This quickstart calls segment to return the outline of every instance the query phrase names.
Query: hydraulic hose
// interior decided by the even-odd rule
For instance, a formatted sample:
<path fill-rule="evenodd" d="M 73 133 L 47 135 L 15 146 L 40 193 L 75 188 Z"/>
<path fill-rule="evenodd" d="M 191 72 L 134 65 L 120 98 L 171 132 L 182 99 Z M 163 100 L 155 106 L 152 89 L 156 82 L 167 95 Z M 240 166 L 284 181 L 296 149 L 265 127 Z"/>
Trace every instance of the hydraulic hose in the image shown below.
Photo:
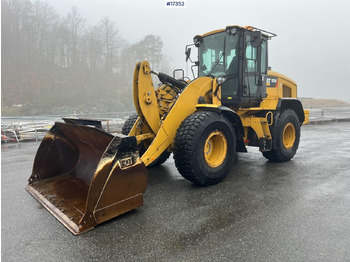
<path fill-rule="evenodd" d="M 176 79 L 166 74 L 152 70 L 151 69 L 151 73 L 152 73 L 158 76 L 159 80 L 164 84 L 168 83 L 182 90 L 187 84 L 186 82 L 179 80 Z"/>

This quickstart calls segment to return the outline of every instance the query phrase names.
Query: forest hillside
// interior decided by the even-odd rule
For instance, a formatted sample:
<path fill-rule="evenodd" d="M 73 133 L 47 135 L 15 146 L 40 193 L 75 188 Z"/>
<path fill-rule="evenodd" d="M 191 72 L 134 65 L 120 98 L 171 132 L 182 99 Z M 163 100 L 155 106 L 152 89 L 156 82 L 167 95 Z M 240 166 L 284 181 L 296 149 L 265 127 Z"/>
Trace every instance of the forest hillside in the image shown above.
<path fill-rule="evenodd" d="M 49 3 L 44 1 L 14 0 L 2 0 L 1 17 L 2 21 L 1 26 L 2 42 L 1 49 L 1 94 L 2 116 L 15 115 L 56 115 L 77 112 L 119 112 L 133 110 L 132 95 L 132 79 L 135 65 L 137 61 L 147 60 L 159 70 L 167 73 L 171 71 L 168 62 L 162 52 L 163 43 L 159 36 L 153 35 L 140 35 L 140 41 L 133 43 L 128 43 L 119 32 L 118 26 L 111 17 L 102 17 L 97 25 L 89 25 L 76 7 L 72 7 L 66 15 L 60 16 Z"/>

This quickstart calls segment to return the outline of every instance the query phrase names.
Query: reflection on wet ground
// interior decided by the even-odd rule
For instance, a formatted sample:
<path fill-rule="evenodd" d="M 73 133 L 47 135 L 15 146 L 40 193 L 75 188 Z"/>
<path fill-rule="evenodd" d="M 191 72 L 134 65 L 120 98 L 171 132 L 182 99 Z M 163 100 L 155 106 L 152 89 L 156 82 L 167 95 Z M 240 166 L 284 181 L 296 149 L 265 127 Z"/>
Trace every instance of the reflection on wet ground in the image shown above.
<path fill-rule="evenodd" d="M 247 153 L 238 155 L 235 166 L 225 180 L 217 185 L 205 188 L 194 186 L 179 175 L 171 158 L 161 167 L 149 169 L 149 181 L 144 200 L 145 206 L 113 219 L 78 237 L 74 236 L 32 198 L 24 189 L 30 174 L 38 142 L 2 145 L 2 258 L 7 261 L 112 261 L 303 261 L 347 261 L 350 256 L 350 192 L 350 122 L 339 122 L 320 125 L 303 126 L 301 141 L 297 155 L 292 161 L 284 163 L 269 163 L 256 148 L 249 148 Z"/>

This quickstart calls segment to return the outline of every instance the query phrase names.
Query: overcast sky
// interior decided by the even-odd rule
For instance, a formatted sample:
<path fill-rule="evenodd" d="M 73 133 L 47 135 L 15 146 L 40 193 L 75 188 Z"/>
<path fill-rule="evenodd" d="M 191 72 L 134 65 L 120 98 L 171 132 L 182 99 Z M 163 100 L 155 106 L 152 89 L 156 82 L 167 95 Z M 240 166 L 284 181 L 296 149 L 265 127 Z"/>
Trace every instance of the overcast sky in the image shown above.
<path fill-rule="evenodd" d="M 350 101 L 350 14 L 350 0 L 324 0 L 310 1 L 292 0 L 288 1 L 278 0 L 185 0 L 186 8 L 166 8 L 166 0 L 46 0 L 53 6 L 59 14 L 64 15 L 69 11 L 72 6 L 76 6 L 83 17 L 87 19 L 87 24 L 96 25 L 102 17 L 108 16 L 112 20 L 116 22 L 121 36 L 130 43 L 134 43 L 143 39 L 145 35 L 150 34 L 159 35 L 164 43 L 163 52 L 171 58 L 170 63 L 173 68 L 186 68 L 184 53 L 186 44 L 190 44 L 195 34 L 203 34 L 212 30 L 224 28 L 228 25 L 252 26 L 276 33 L 277 37 L 273 38 L 269 43 L 269 64 L 273 70 L 285 74 L 298 83 L 298 97 L 335 98 Z"/>

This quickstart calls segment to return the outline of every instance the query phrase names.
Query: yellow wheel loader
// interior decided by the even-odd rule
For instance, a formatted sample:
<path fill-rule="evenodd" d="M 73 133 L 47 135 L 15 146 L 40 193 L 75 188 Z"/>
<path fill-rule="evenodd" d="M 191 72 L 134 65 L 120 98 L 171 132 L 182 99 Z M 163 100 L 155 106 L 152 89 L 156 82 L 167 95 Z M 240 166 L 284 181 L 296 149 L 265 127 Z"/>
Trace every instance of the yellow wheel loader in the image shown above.
<path fill-rule="evenodd" d="M 182 176 L 193 183 L 204 186 L 212 185 L 221 182 L 233 167 L 236 152 L 247 152 L 246 146 L 256 146 L 268 160 L 282 162 L 293 158 L 298 148 L 300 137 L 300 126 L 308 121 L 308 113 L 297 98 L 297 87 L 295 82 L 284 75 L 268 70 L 268 42 L 275 34 L 252 27 L 228 26 L 226 28 L 195 36 L 193 45 L 198 49 L 198 60 L 192 65 L 198 69 L 198 77 L 191 81 L 182 77 L 178 79 L 153 70 L 147 61 L 136 63 L 133 81 L 133 98 L 137 114 L 132 116 L 126 121 L 121 134 L 110 134 L 102 130 L 100 125 L 93 121 L 78 119 L 65 119 L 65 123 L 56 123 L 48 133 L 40 145 L 35 160 L 27 191 L 74 234 L 79 234 L 91 229 L 98 224 L 143 205 L 143 196 L 147 183 L 147 167 L 160 165 L 173 153 L 176 167 Z M 151 74 L 157 75 L 162 85 L 154 89 Z M 189 44 L 186 48 L 186 62 L 190 58 L 191 48 Z"/>

